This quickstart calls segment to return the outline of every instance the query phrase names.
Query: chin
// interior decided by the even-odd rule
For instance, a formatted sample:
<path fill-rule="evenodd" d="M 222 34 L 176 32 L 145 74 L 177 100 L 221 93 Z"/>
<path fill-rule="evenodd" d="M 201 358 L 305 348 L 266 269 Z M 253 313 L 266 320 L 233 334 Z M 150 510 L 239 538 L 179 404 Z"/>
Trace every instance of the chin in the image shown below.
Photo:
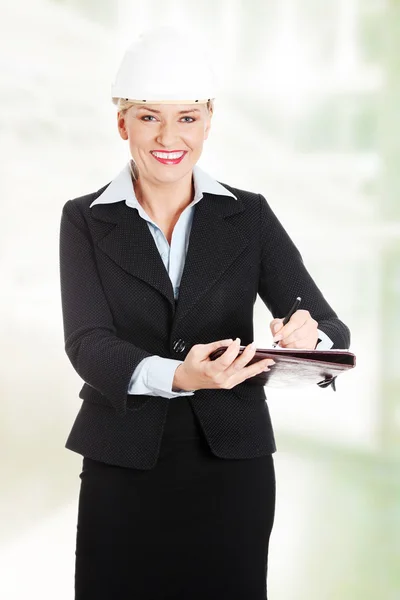
<path fill-rule="evenodd" d="M 154 175 L 157 179 L 162 180 L 168 181 L 179 180 L 191 171 L 194 165 L 187 166 L 189 165 L 180 165 L 170 166 L 160 165 L 165 169 L 161 168 L 154 171 Z"/>

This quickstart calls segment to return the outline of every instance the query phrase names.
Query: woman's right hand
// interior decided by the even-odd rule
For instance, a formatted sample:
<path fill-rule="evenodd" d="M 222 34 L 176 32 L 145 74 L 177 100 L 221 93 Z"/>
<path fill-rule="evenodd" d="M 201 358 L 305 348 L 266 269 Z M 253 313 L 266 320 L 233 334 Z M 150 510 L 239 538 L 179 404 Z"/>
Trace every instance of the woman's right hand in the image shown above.
<path fill-rule="evenodd" d="M 193 346 L 182 364 L 177 367 L 174 377 L 172 390 L 195 391 L 193 390 L 217 388 L 230 389 L 247 379 L 268 370 L 276 362 L 269 358 L 261 360 L 250 366 L 245 366 L 253 358 L 256 348 L 255 344 L 248 344 L 239 357 L 240 339 L 235 340 L 222 340 L 206 344 L 197 344 Z M 209 359 L 209 355 L 222 346 L 228 346 L 225 352 L 218 358 L 213 361 Z"/>

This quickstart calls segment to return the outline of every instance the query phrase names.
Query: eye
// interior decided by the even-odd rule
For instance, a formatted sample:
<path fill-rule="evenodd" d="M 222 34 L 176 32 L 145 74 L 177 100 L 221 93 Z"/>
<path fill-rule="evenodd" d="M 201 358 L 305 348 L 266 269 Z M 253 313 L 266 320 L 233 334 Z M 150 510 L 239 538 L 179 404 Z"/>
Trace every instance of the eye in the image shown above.
<path fill-rule="evenodd" d="M 142 117 L 141 116 L 141 120 L 148 122 L 150 122 L 146 120 L 148 119 L 154 118 L 155 119 L 154 115 L 146 115 Z M 181 118 L 184 119 L 192 119 L 189 121 L 184 121 L 187 123 L 191 123 L 196 121 L 196 119 L 192 117 L 188 116 L 185 116 Z"/>

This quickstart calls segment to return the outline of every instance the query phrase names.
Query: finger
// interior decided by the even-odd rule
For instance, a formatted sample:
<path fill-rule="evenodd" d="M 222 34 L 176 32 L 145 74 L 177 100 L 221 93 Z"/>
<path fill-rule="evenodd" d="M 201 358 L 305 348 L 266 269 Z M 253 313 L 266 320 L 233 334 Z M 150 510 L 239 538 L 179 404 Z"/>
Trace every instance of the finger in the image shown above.
<path fill-rule="evenodd" d="M 275 360 L 272 358 L 265 358 L 251 365 L 244 367 L 241 372 L 241 375 L 245 377 L 241 380 L 243 380 L 249 377 L 253 376 L 253 374 L 257 374 L 266 370 L 270 370 L 268 369 L 275 364 Z"/>
<path fill-rule="evenodd" d="M 298 341 L 305 338 L 309 337 L 310 333 L 310 328 L 308 324 L 305 324 L 300 327 L 285 335 L 284 334 L 282 340 L 281 338 L 281 343 L 287 344 L 289 343 Z M 280 335 L 282 335 L 281 333 L 280 331 Z"/>
<path fill-rule="evenodd" d="M 300 333 L 303 329 L 297 330 L 287 339 L 285 339 L 280 342 L 283 347 L 299 348 L 308 349 L 315 349 L 318 339 L 318 332 L 316 328 L 310 328 L 309 326 L 304 329 L 302 336 Z"/>
<path fill-rule="evenodd" d="M 276 362 L 271 358 L 267 358 L 245 367 L 235 375 L 230 378 L 228 382 L 229 389 L 251 377 L 258 375 L 263 372 L 268 371 Z"/>
<path fill-rule="evenodd" d="M 270 324 L 270 328 L 273 335 L 277 333 L 282 327 L 283 323 L 283 319 L 281 319 L 275 318 L 277 319 L 273 319 Z"/>
<path fill-rule="evenodd" d="M 309 311 L 297 310 L 292 316 L 287 324 L 282 327 L 278 334 L 274 336 L 274 341 L 279 341 L 290 336 L 295 330 L 301 328 L 307 321 L 310 317 Z"/>
<path fill-rule="evenodd" d="M 224 339 L 226 340 L 221 340 L 209 343 L 210 344 L 198 344 L 196 349 L 200 360 L 205 359 L 213 352 L 224 346 L 228 346 L 234 341 L 231 339 Z"/>
<path fill-rule="evenodd" d="M 255 342 L 253 342 L 246 346 L 241 354 L 237 355 L 237 356 L 230 365 L 226 368 L 224 372 L 224 376 L 229 377 L 235 374 L 248 364 L 248 363 L 254 356 L 256 350 L 256 346 Z"/>
<path fill-rule="evenodd" d="M 304 338 L 297 340 L 291 341 L 287 343 L 283 340 L 280 343 L 281 347 L 285 348 L 302 349 L 311 349 L 310 341 L 310 337 L 306 337 L 308 338 Z M 312 348 L 314 348 L 315 344 L 314 344 Z"/>
<path fill-rule="evenodd" d="M 238 354 L 240 349 L 240 338 L 236 338 L 228 347 L 222 355 L 214 361 L 210 361 L 208 368 L 210 373 L 222 372 L 228 367 L 229 367 Z"/>
<path fill-rule="evenodd" d="M 298 344 L 302 341 L 307 340 L 310 344 L 310 339 L 318 340 L 318 330 L 317 332 L 318 323 L 313 319 L 309 319 L 304 325 L 297 329 L 291 334 L 283 338 L 281 342 L 286 346 L 296 347 L 300 347 Z M 296 346 L 293 345 L 296 344 Z"/>

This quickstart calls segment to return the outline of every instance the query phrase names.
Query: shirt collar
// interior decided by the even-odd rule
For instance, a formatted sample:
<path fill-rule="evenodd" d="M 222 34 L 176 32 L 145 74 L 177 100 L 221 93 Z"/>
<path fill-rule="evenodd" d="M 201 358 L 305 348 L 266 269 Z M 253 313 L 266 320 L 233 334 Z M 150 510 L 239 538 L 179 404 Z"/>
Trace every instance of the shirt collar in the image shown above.
<path fill-rule="evenodd" d="M 131 177 L 130 165 L 129 161 L 122 170 L 111 182 L 98 198 L 90 204 L 90 208 L 96 204 L 105 204 L 118 202 L 124 200 L 127 205 L 137 209 L 140 205 L 136 197 Z M 198 165 L 194 165 L 193 170 L 194 189 L 195 191 L 193 204 L 201 199 L 204 193 L 208 193 L 225 196 L 231 196 L 237 200 L 237 197 L 221 184 L 204 171 Z"/>

